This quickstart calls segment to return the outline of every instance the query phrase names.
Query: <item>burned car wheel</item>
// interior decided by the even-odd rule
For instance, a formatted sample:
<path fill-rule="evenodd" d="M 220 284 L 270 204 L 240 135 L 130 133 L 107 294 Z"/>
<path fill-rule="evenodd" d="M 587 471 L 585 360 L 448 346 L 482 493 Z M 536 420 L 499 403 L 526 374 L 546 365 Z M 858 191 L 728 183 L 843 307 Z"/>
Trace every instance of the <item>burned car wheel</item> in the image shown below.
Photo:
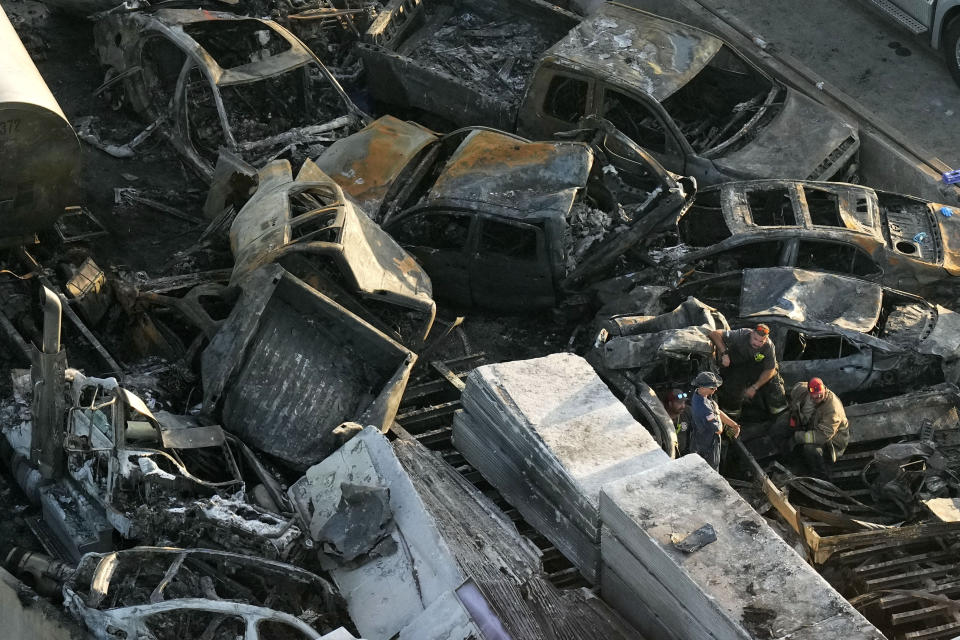
<path fill-rule="evenodd" d="M 952 20 L 945 30 L 944 49 L 947 66 L 955 82 L 960 86 L 960 15 Z"/>

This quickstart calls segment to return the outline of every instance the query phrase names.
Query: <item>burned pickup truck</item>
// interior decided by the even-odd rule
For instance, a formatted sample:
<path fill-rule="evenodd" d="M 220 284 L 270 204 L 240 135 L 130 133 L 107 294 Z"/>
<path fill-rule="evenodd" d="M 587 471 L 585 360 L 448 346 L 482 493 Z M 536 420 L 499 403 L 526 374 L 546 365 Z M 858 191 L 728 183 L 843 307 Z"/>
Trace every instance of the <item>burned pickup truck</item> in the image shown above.
<path fill-rule="evenodd" d="M 696 178 L 703 185 L 744 178 L 849 179 L 855 174 L 859 142 L 857 131 L 837 114 L 768 75 L 719 38 L 698 29 L 614 3 L 603 3 L 592 15 L 582 19 L 539 0 L 481 1 L 426 0 L 415 3 L 391 3 L 371 26 L 358 49 L 366 67 L 369 90 L 378 101 L 436 115 L 457 126 L 488 125 L 536 139 L 579 128 L 584 117 L 604 118 L 637 144 L 651 152 L 669 170 Z"/>
<path fill-rule="evenodd" d="M 481 128 L 463 129 L 442 137 L 416 124 L 385 116 L 357 134 L 334 143 L 315 163 L 343 187 L 346 193 L 365 206 L 395 239 L 417 257 L 429 274 L 437 295 L 459 305 L 518 310 L 554 306 L 564 291 L 574 290 L 605 272 L 625 250 L 642 239 L 651 228 L 690 205 L 695 188 L 691 180 L 676 178 L 641 150 L 634 148 L 637 168 L 633 174 L 637 203 L 621 206 L 611 198 L 610 191 L 598 183 L 603 173 L 590 146 L 580 142 L 532 142 L 511 134 Z"/>
<path fill-rule="evenodd" d="M 107 86 L 121 84 L 126 102 L 152 127 L 157 127 L 197 173 L 209 181 L 220 148 L 226 148 L 256 166 L 305 145 L 308 155 L 365 124 L 366 116 L 356 107 L 317 56 L 292 34 L 273 21 L 204 10 L 162 9 L 154 11 L 111 12 L 96 22 L 95 40 L 101 63 L 107 67 Z"/>
<path fill-rule="evenodd" d="M 743 268 L 785 266 L 828 271 L 878 282 L 886 286 L 951 302 L 956 299 L 955 283 L 960 275 L 960 209 L 904 195 L 881 192 L 860 185 L 779 180 L 732 183 L 699 191 L 696 203 L 677 220 L 678 241 L 659 255 L 662 267 L 672 272 L 682 272 L 693 278 L 702 273 L 717 274 Z"/>

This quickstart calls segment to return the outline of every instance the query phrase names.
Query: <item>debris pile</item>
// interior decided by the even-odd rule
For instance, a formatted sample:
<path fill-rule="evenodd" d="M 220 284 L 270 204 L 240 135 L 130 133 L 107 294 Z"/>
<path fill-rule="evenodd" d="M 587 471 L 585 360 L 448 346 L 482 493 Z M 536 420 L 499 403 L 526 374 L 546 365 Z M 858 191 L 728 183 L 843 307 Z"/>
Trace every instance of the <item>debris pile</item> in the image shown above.
<path fill-rule="evenodd" d="M 462 13 L 454 13 L 436 27 L 430 39 L 422 39 L 408 54 L 419 59 L 422 64 L 434 67 L 460 79 L 469 78 L 472 83 L 493 88 L 506 93 L 510 102 L 518 102 L 526 86 L 527 79 L 539 55 L 552 44 L 551 33 L 542 33 L 530 28 L 531 24 L 523 20 L 521 16 L 511 16 L 494 3 L 462 2 Z M 440 6 L 431 22 L 437 25 L 437 18 L 450 13 L 453 3 Z"/>
<path fill-rule="evenodd" d="M 854 608 L 899 637 L 933 637 L 957 631 L 954 613 L 960 460 L 960 319 L 949 307 L 959 260 L 948 206 L 855 185 L 802 181 L 856 173 L 859 138 L 844 118 L 776 80 L 713 35 L 609 2 L 585 19 L 543 0 L 335 0 L 212 4 L 186 9 L 94 0 L 53 0 L 92 17 L 89 30 L 53 11 L 17 23 L 46 58 L 44 82 L 8 22 L 0 19 L 0 48 L 18 71 L 0 79 L 0 132 L 7 161 L 0 173 L 0 436 L 0 557 L 5 568 L 100 639 L 523 640 L 881 637 Z M 777 453 L 765 421 L 747 425 L 761 433 L 723 460 L 730 484 L 695 455 L 674 461 L 687 417 L 671 409 L 699 372 L 719 370 L 716 333 L 761 321 L 771 326 L 779 373 L 792 382 L 818 376 L 848 404 L 854 438 L 830 480 L 809 477 L 784 461 L 759 466 Z M 832 587 L 786 546 L 731 486 L 785 516 Z M 7 598 L 5 571 L 0 596 L 12 604 L 2 617 L 29 627 L 28 598 Z M 90 148 L 77 186 L 80 141 Z"/>

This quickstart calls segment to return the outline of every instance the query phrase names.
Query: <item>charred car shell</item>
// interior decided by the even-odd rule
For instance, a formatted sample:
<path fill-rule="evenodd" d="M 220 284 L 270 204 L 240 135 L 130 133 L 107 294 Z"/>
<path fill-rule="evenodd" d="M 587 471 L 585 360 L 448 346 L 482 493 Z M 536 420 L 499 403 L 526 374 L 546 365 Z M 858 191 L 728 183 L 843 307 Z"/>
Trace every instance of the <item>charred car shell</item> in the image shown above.
<path fill-rule="evenodd" d="M 678 220 L 679 244 L 662 264 L 670 270 L 687 264 L 699 272 L 720 273 L 739 268 L 789 266 L 842 273 L 918 294 L 951 293 L 953 278 L 960 274 L 960 223 L 950 207 L 909 196 L 881 192 L 853 184 L 772 180 L 731 183 L 699 192 L 697 202 Z"/>
<path fill-rule="evenodd" d="M 343 422 L 356 422 L 386 431 L 392 423 L 417 355 L 278 265 L 269 263 L 246 276 L 241 283 L 242 295 L 227 320 L 202 354 L 205 415 L 217 416 L 224 426 L 255 448 L 280 459 L 294 468 L 304 469 L 326 457 L 354 433 L 338 429 Z"/>
<path fill-rule="evenodd" d="M 622 133 L 652 152 L 669 170 L 692 176 L 705 186 L 733 179 L 787 177 L 812 180 L 849 179 L 860 146 L 856 130 L 833 111 L 768 76 L 721 39 L 700 29 L 615 3 L 605 3 L 544 54 L 540 67 L 574 71 L 584 89 L 582 115 L 595 115 L 611 121 Z M 552 134 L 558 124 L 542 111 L 535 112 L 521 111 L 519 131 L 525 135 L 537 137 Z M 529 91 L 549 92 L 547 87 L 533 85 Z M 535 69 L 533 76 L 551 78 Z"/>
<path fill-rule="evenodd" d="M 232 225 L 230 235 L 235 261 L 231 281 L 234 285 L 246 275 L 264 264 L 276 262 L 388 333 L 394 332 L 364 302 L 416 311 L 420 323 L 415 340 L 423 340 L 430 331 L 436 311 L 430 278 L 409 254 L 347 198 L 340 187 L 309 160 L 305 162 L 294 181 L 289 162 L 279 159 L 260 169 L 258 189 L 237 215 Z M 350 294 L 360 295 L 359 303 L 343 293 L 337 281 L 341 281 Z M 332 263 L 332 272 L 325 266 Z"/>
<path fill-rule="evenodd" d="M 777 349 L 779 369 L 787 384 L 816 376 L 822 378 L 829 388 L 842 395 L 883 390 L 900 390 L 912 386 L 957 380 L 960 373 L 960 317 L 952 311 L 909 294 L 850 277 L 789 268 L 765 268 L 725 274 L 681 286 L 660 298 L 665 307 L 689 296 L 696 296 L 697 301 L 726 315 L 734 326 L 750 326 L 763 321 L 772 328 L 771 338 Z M 653 367 L 653 355 L 634 349 L 632 359 L 617 356 L 623 352 L 616 335 L 642 340 L 633 334 L 644 333 L 644 325 L 626 317 L 613 317 L 604 324 L 611 338 L 597 345 L 608 367 Z M 702 343 L 708 355 L 712 354 L 712 344 Z M 690 354 L 701 352 L 690 348 Z"/>
<path fill-rule="evenodd" d="M 380 119 L 360 133 L 333 144 L 316 162 L 349 193 L 368 207 L 400 244 L 414 253 L 430 275 L 438 294 L 459 305 L 510 309 L 549 307 L 556 303 L 561 291 L 600 272 L 642 236 L 636 222 L 651 224 L 686 206 L 696 187 L 688 183 L 682 186 L 650 157 L 646 159 L 657 167 L 647 173 L 647 199 L 636 207 L 633 220 L 621 219 L 604 209 L 592 206 L 587 190 L 596 160 L 589 145 L 578 142 L 532 142 L 504 132 L 480 128 L 462 130 L 440 137 L 419 126 L 388 117 Z M 377 160 L 371 165 L 365 159 L 376 156 Z"/>
<path fill-rule="evenodd" d="M 338 620 L 345 618 L 343 602 L 333 586 L 321 577 L 293 565 L 221 551 L 156 547 L 140 547 L 114 553 L 85 555 L 63 589 L 65 606 L 99 639 L 130 638 L 154 638 L 165 640 L 180 638 L 243 638 L 247 640 L 275 637 L 293 637 L 323 640 L 322 631 L 335 631 Z M 302 614 L 312 619 L 312 626 L 301 619 Z"/>
<path fill-rule="evenodd" d="M 327 143 L 358 128 L 367 117 L 352 103 L 333 76 L 304 44 L 274 21 L 203 10 L 163 9 L 152 12 L 141 11 L 108 13 L 95 26 L 95 40 L 101 63 L 107 67 L 108 83 L 122 81 L 126 97 L 133 109 L 149 122 L 161 122 L 167 138 L 199 174 L 209 181 L 218 149 L 222 147 L 258 163 L 252 156 L 269 159 L 297 144 Z"/>

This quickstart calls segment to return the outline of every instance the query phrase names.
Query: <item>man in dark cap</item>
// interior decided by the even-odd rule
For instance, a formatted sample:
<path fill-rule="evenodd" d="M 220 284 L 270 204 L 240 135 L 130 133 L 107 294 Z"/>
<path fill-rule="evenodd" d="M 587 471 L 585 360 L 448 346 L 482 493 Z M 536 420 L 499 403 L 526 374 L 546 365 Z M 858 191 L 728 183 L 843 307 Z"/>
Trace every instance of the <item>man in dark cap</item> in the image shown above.
<path fill-rule="evenodd" d="M 677 443 L 677 453 L 681 456 L 689 452 L 689 437 L 691 421 L 690 409 L 688 402 L 691 394 L 676 388 L 672 388 L 658 395 L 676 431 Z"/>
<path fill-rule="evenodd" d="M 718 470 L 720 461 L 720 437 L 725 425 L 731 429 L 734 438 L 740 434 L 740 426 L 719 408 L 712 397 L 722 383 L 721 377 L 709 372 L 701 372 L 692 380 L 692 385 L 695 389 L 691 403 L 691 414 L 692 424 L 690 428 L 689 443 L 690 453 L 697 453 L 707 461 L 713 469 Z"/>
<path fill-rule="evenodd" d="M 709 333 L 709 338 L 716 348 L 718 361 L 725 380 L 722 390 L 717 395 L 717 402 L 732 416 L 739 419 L 743 403 L 752 401 L 759 393 L 767 412 L 775 416 L 786 408 L 786 403 L 783 382 L 778 373 L 775 347 L 769 339 L 770 329 L 766 324 L 759 324 L 754 327 L 728 331 L 714 330 Z"/>

